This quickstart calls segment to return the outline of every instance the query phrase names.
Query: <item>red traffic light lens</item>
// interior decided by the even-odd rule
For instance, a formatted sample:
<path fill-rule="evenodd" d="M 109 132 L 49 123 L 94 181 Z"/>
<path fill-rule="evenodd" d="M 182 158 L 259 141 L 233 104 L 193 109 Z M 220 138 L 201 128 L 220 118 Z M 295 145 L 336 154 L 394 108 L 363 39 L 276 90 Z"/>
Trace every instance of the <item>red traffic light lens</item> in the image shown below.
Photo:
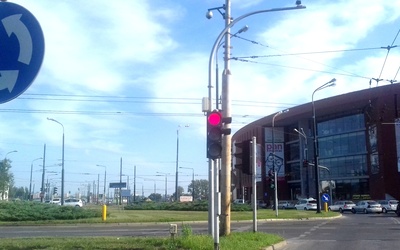
<path fill-rule="evenodd" d="M 221 124 L 222 120 L 222 117 L 220 113 L 218 112 L 211 112 L 208 117 L 208 123 L 213 126 L 217 126 Z"/>

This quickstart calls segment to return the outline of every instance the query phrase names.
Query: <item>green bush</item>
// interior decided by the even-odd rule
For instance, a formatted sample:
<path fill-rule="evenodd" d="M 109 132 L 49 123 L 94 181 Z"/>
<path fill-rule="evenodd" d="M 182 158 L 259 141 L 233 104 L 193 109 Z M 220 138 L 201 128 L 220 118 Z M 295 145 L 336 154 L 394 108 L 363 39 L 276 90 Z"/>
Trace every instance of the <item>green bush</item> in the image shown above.
<path fill-rule="evenodd" d="M 187 202 L 183 203 L 173 202 L 140 202 L 131 204 L 124 207 L 125 210 L 160 210 L 183 211 L 208 211 L 208 201 L 197 201 L 195 202 Z M 252 208 L 250 204 L 231 204 L 231 211 L 252 211 Z"/>
<path fill-rule="evenodd" d="M 71 220 L 88 218 L 101 217 L 101 209 L 94 209 L 78 208 L 66 206 L 60 206 L 52 204 L 48 204 L 33 202 L 25 201 L 27 202 L 0 202 L 0 221 L 6 222 L 25 221 L 32 221 L 55 220 Z"/>

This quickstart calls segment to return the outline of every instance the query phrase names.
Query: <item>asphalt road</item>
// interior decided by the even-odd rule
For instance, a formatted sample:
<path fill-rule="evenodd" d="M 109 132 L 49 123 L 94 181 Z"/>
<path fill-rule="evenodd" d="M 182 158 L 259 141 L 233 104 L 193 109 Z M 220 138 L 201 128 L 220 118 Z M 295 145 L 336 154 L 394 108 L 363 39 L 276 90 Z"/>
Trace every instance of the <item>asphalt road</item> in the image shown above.
<path fill-rule="evenodd" d="M 352 214 L 350 213 L 334 219 L 288 220 L 258 220 L 258 231 L 280 235 L 286 239 L 287 245 L 279 249 L 285 250 L 304 249 L 336 249 L 345 250 L 349 249 L 354 250 L 360 249 L 365 250 L 374 249 L 397 249 L 400 245 L 400 218 L 393 213 L 383 214 Z M 110 236 L 120 237 L 129 236 L 169 236 L 169 223 L 145 223 L 141 224 L 109 224 L 38 226 L 0 226 L 0 238 L 37 237 L 77 237 Z M 253 231 L 253 223 L 248 221 L 246 222 L 232 222 L 231 229 L 232 232 Z M 208 226 L 205 222 L 192 223 L 187 222 L 183 223 L 191 226 L 193 233 L 200 234 L 206 234 Z M 182 223 L 178 223 L 178 231 L 181 231 Z"/>

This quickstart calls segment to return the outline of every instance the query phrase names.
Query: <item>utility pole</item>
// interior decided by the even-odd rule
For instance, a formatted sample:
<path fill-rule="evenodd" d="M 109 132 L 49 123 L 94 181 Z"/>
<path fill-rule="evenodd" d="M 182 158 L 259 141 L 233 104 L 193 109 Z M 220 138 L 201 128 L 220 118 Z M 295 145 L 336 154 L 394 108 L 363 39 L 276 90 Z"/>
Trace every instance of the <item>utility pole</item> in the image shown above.
<path fill-rule="evenodd" d="M 220 185 L 221 197 L 221 214 L 220 218 L 221 224 L 220 231 L 220 235 L 229 235 L 231 231 L 231 161 L 231 135 L 223 135 L 223 149 L 221 163 L 221 181 Z M 229 58 L 231 45 L 230 44 L 230 28 L 225 32 L 224 59 L 224 68 L 222 78 L 222 113 L 223 117 L 231 117 L 231 103 L 229 90 L 230 78 L 231 74 L 230 69 L 230 62 Z M 225 21 L 225 27 L 229 26 L 231 22 L 231 0 L 226 0 L 225 5 L 225 13 L 224 17 Z M 226 122 L 224 129 L 230 128 L 230 124 Z"/>

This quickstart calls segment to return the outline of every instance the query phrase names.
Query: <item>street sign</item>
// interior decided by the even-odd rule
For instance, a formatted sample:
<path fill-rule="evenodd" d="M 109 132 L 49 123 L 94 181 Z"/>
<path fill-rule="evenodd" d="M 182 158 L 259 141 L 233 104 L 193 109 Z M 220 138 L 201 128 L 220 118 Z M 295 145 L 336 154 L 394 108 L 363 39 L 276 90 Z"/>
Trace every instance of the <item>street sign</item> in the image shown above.
<path fill-rule="evenodd" d="M 0 2 L 0 103 L 5 103 L 17 97 L 25 91 L 30 86 L 37 75 L 41 67 L 44 55 L 44 38 L 42 30 L 39 23 L 33 15 L 27 10 L 21 6 L 10 2 Z"/>
<path fill-rule="evenodd" d="M 325 202 L 329 202 L 330 201 L 330 197 L 328 193 L 327 195 L 326 193 L 322 195 L 322 201 Z"/>
<path fill-rule="evenodd" d="M 126 188 L 126 182 L 119 182 L 117 183 L 109 183 L 109 188 Z"/>

